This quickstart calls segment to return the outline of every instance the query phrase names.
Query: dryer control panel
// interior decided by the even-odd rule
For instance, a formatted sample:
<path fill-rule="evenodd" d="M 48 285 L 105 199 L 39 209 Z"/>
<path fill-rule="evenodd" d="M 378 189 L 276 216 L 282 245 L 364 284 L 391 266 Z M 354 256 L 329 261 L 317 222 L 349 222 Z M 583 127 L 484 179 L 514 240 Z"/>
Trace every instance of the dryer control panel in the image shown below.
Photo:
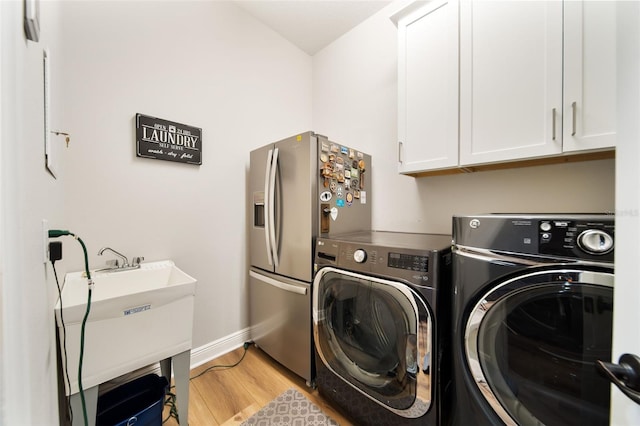
<path fill-rule="evenodd" d="M 548 254 L 566 257 L 575 257 L 583 253 L 589 255 L 613 259 L 614 241 L 614 222 L 600 221 L 558 220 L 541 220 L 538 225 L 539 231 L 539 250 L 541 254 Z"/>
<path fill-rule="evenodd" d="M 570 214 L 564 215 L 542 214 L 487 214 L 470 216 L 454 216 L 454 244 L 458 246 L 491 250 L 498 252 L 521 254 L 530 254 L 536 256 L 548 256 L 556 258 L 591 260 L 599 262 L 613 262 L 615 246 L 615 216 L 606 214 Z"/>

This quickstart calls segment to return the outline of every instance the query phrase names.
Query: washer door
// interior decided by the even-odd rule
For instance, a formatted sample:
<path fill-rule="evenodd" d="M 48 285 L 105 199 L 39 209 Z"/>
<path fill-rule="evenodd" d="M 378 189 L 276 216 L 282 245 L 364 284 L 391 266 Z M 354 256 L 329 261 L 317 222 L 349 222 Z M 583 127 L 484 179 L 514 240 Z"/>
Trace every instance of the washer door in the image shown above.
<path fill-rule="evenodd" d="M 613 273 L 559 269 L 533 272 L 503 282 L 481 298 L 470 314 L 465 333 L 465 345 L 467 360 L 475 381 L 483 395 L 507 425 L 609 425 L 610 385 L 597 371 L 595 364 L 598 359 L 611 360 L 613 293 Z"/>
<path fill-rule="evenodd" d="M 432 381 L 431 367 L 433 356 L 431 352 L 432 320 L 426 305 L 417 293 L 404 283 L 386 280 L 328 267 L 320 270 L 314 280 L 313 315 L 315 344 L 318 354 L 327 368 L 358 391 L 400 416 L 414 418 L 424 415 L 431 407 Z"/>

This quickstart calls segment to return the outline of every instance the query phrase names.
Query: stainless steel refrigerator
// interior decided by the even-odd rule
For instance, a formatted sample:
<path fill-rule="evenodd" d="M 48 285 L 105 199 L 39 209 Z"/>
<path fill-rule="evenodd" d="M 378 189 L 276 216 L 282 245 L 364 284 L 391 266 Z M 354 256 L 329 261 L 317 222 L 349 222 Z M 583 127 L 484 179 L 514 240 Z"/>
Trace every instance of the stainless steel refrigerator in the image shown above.
<path fill-rule="evenodd" d="M 249 219 L 250 256 L 249 287 L 251 337 L 259 347 L 280 363 L 312 384 L 314 380 L 311 304 L 311 286 L 314 273 L 313 264 L 316 237 L 347 232 L 371 229 L 371 192 L 370 187 L 371 157 L 356 149 L 331 141 L 326 137 L 309 131 L 265 146 L 250 152 L 249 200 L 252 212 Z"/>

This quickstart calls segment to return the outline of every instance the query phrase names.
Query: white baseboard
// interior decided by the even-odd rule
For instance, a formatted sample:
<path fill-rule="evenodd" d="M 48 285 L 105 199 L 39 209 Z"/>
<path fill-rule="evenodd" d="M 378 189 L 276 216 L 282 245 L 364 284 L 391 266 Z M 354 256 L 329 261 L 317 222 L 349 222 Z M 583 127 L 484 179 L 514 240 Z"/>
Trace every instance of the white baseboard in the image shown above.
<path fill-rule="evenodd" d="M 190 370 L 238 348 L 243 346 L 245 342 L 250 341 L 251 331 L 249 327 L 191 350 Z M 122 384 L 148 374 L 161 374 L 159 363 L 155 363 L 148 366 L 126 374 L 110 381 L 100 385 L 100 394 Z"/>
<path fill-rule="evenodd" d="M 191 350 L 191 369 L 196 367 L 238 348 L 242 346 L 245 342 L 250 341 L 250 327 L 239 331 L 199 347 Z"/>

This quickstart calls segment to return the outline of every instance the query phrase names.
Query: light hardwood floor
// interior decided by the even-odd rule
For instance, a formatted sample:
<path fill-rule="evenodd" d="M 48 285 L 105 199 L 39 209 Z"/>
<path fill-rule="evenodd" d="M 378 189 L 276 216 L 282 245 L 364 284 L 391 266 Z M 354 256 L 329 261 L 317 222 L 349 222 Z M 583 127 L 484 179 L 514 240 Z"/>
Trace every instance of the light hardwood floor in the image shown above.
<path fill-rule="evenodd" d="M 289 388 L 295 388 L 303 394 L 342 426 L 348 426 L 353 424 L 338 411 L 331 406 L 318 392 L 307 387 L 304 380 L 284 368 L 259 349 L 252 345 L 248 348 L 244 359 L 234 368 L 215 368 L 196 378 L 194 377 L 213 365 L 233 365 L 242 357 L 244 349 L 240 348 L 196 368 L 191 371 L 189 406 L 189 426 L 197 426 L 238 425 L 258 411 L 269 402 Z M 179 424 L 171 417 L 164 425 L 173 426 Z M 169 408 L 165 407 L 164 420 L 168 417 Z"/>

